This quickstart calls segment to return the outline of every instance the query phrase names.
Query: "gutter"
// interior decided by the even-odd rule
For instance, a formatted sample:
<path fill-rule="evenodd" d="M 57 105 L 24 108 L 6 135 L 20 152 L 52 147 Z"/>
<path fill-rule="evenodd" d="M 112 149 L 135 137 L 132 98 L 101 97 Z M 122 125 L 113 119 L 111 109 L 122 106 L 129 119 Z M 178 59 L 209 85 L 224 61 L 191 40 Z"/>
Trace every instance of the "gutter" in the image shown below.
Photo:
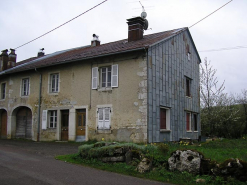
<path fill-rule="evenodd" d="M 38 121 L 37 136 L 37 142 L 39 142 L 40 134 L 40 116 L 41 102 L 41 98 L 42 84 L 42 73 L 40 73 L 35 67 L 35 71 L 40 74 L 40 80 L 39 91 L 39 95 L 38 110 Z"/>

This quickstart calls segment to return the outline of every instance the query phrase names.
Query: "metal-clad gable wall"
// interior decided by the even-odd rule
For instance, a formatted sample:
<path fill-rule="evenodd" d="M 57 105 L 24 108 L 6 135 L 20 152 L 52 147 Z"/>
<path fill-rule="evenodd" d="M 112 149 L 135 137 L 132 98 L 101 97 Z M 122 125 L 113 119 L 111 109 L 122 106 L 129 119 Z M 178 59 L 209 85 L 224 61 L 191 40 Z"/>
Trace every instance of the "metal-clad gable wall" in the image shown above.
<path fill-rule="evenodd" d="M 181 138 L 186 138 L 197 139 L 200 134 L 200 118 L 199 113 L 200 109 L 199 104 L 199 62 L 200 60 L 197 55 L 194 47 L 187 31 L 185 31 L 162 43 L 160 43 L 148 49 L 148 142 L 178 141 Z M 160 132 L 160 107 L 170 108 L 170 131 Z M 186 111 L 198 114 L 198 132 L 186 132 Z M 186 77 L 191 79 L 191 97 L 186 97 L 186 88 L 185 81 Z M 191 54 L 190 62 L 188 59 L 187 51 L 187 44 L 189 47 L 189 51 Z"/>

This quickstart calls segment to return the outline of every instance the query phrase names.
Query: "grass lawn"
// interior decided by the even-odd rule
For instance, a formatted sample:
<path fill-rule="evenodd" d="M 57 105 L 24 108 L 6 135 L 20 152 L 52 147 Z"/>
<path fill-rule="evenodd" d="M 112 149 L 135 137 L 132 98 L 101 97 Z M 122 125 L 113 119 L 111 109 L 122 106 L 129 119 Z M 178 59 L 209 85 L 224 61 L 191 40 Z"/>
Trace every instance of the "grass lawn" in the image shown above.
<path fill-rule="evenodd" d="M 224 179 L 220 177 L 214 177 L 205 175 L 201 176 L 197 175 L 197 176 L 190 174 L 187 172 L 170 172 L 164 162 L 161 166 L 160 164 L 169 158 L 171 153 L 179 149 L 190 149 L 198 151 L 204 154 L 205 158 L 209 158 L 212 160 L 217 161 L 217 163 L 221 163 L 230 158 L 237 158 L 247 162 L 247 138 L 240 139 L 230 140 L 226 139 L 220 140 L 204 143 L 197 143 L 193 145 L 189 145 L 186 143 L 166 143 L 169 147 L 169 151 L 165 154 L 160 155 L 160 153 L 155 152 L 149 154 L 149 156 L 152 155 L 157 164 L 154 164 L 154 168 L 149 172 L 142 174 L 136 171 L 136 166 L 128 165 L 124 163 L 105 163 L 100 161 L 96 159 L 83 159 L 79 154 L 74 154 L 62 156 L 56 156 L 56 160 L 57 159 L 71 163 L 79 164 L 99 169 L 118 173 L 148 179 L 176 184 L 186 185 L 197 184 L 196 181 L 197 178 L 205 179 L 205 184 L 247 184 L 233 179 L 228 179 L 228 181 L 224 181 Z M 85 144 L 90 144 L 93 142 L 85 142 Z"/>

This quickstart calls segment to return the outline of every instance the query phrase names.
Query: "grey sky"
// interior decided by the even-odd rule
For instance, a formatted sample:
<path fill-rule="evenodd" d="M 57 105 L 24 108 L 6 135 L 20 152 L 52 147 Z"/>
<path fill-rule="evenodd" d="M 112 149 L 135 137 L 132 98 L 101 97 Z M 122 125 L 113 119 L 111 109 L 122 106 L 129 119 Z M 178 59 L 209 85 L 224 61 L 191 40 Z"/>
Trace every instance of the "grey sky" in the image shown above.
<path fill-rule="evenodd" d="M 225 80 L 226 92 L 240 93 L 242 89 L 246 89 L 247 70 L 247 48 L 243 49 L 209 52 L 199 52 L 206 50 L 239 46 L 247 46 L 247 26 L 246 22 L 247 0 L 233 0 L 232 2 L 214 14 L 193 27 L 190 30 L 198 51 L 203 62 L 205 56 L 217 70 L 219 83 Z M 21 48 L 17 49 L 17 61 L 19 61 L 35 56 L 40 48 L 45 48 L 45 53 L 48 54 L 57 51 L 87 45 L 91 43 L 93 33 L 98 34 L 102 44 L 127 38 L 127 28 L 126 19 L 130 18 L 134 16 L 139 16 L 142 10 L 139 1 L 135 0 L 110 0 L 95 9 L 85 14 L 57 30 Z M 45 0 L 13 0 L 1 2 L 0 21 L 0 50 L 12 48 L 15 48 L 37 37 L 67 21 L 103 1 L 104 0 Z M 145 31 L 145 34 L 149 34 L 184 27 L 189 27 L 230 0 L 141 0 L 146 10 L 149 27 L 153 29 Z"/>

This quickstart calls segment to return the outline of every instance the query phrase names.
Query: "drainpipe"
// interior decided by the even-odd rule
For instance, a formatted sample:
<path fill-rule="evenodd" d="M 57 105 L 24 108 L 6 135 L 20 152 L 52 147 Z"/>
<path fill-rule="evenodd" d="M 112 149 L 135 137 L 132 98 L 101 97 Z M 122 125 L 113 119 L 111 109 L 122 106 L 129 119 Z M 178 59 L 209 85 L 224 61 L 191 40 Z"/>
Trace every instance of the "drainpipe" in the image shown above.
<path fill-rule="evenodd" d="M 40 84 L 39 89 L 39 96 L 38 111 L 38 121 L 37 136 L 37 142 L 39 142 L 40 130 L 40 116 L 41 102 L 41 98 L 42 84 L 42 74 L 38 71 L 37 70 L 35 67 L 35 71 L 39 73 L 40 75 L 40 82 L 39 86 Z"/>

